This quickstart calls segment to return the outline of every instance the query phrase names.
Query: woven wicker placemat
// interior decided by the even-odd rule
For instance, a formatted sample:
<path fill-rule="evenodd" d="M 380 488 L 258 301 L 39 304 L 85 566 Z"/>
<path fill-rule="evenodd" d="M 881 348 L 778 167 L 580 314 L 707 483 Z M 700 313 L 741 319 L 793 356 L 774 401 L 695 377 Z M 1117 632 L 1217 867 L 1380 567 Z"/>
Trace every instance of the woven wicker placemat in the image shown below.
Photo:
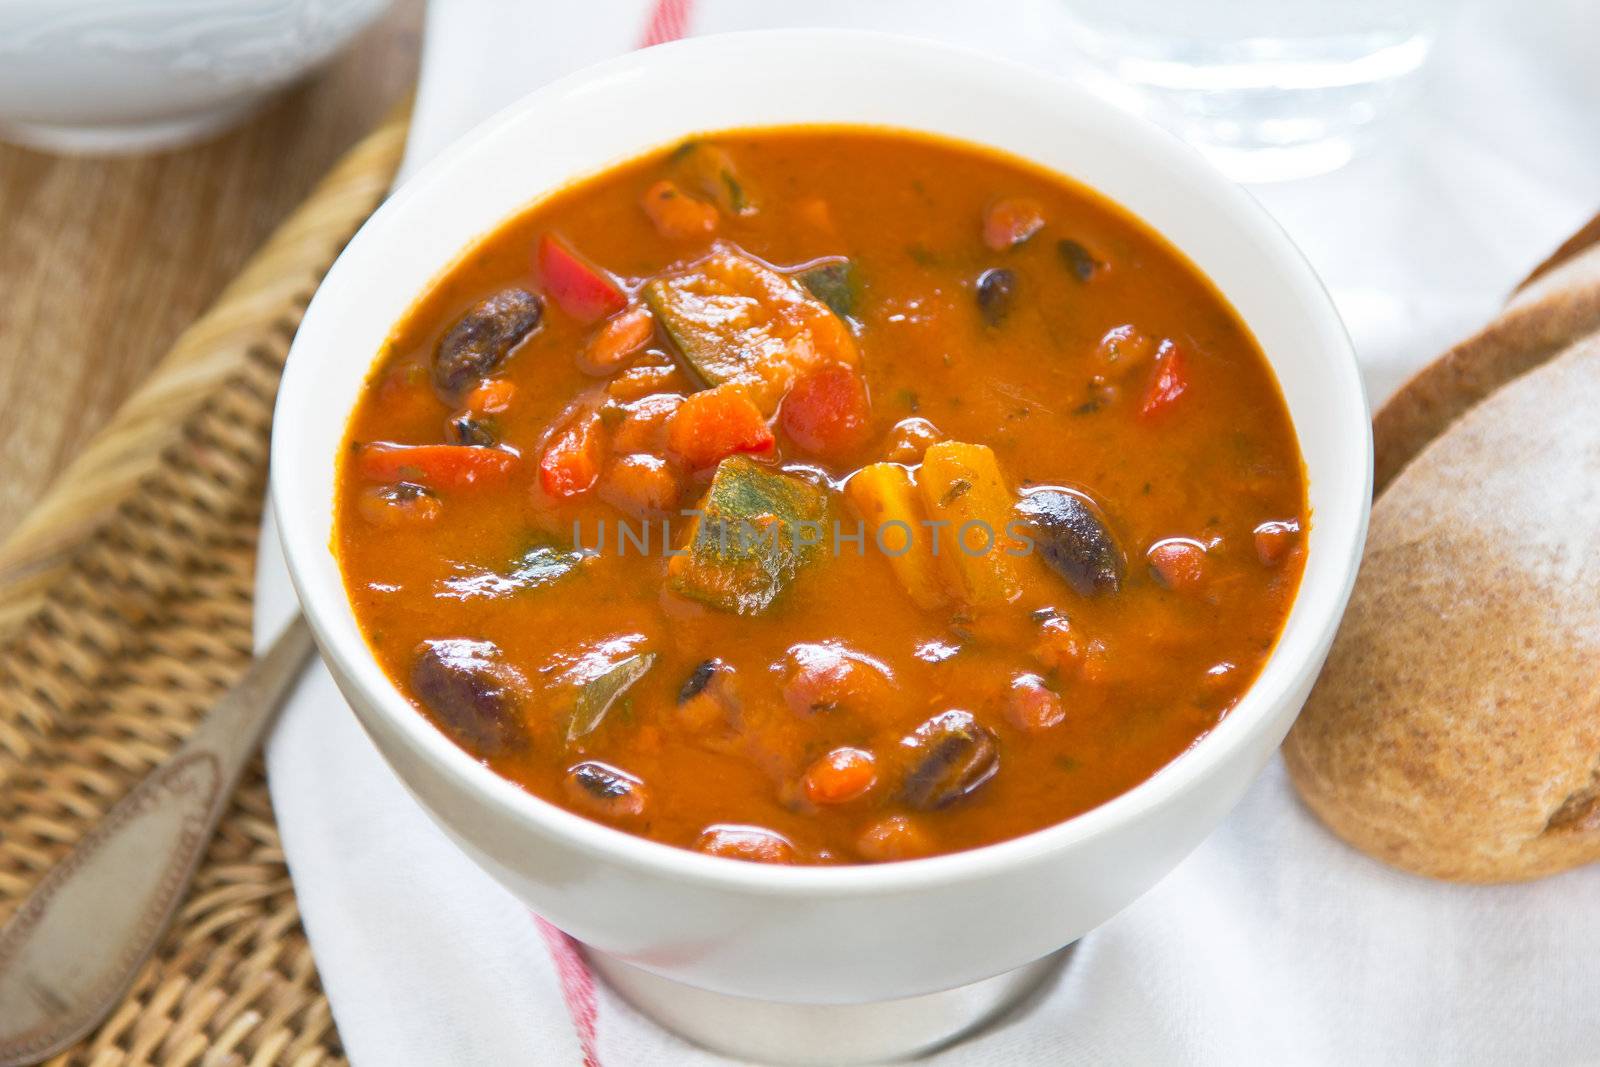
<path fill-rule="evenodd" d="M 212 308 L 180 338 L 150 380 L 91 442 L 0 550 L 0 921 L 123 793 L 180 742 L 192 725 L 243 671 L 250 656 L 252 579 L 264 488 L 273 399 L 288 344 L 314 289 L 340 249 L 382 199 L 398 165 L 408 117 L 399 113 L 354 148 L 260 250 Z M 92 1037 L 51 1063 L 122 1067 L 140 1064 L 323 1066 L 345 1060 L 299 919 L 259 758 L 233 800 L 175 923 L 120 1007 Z"/>

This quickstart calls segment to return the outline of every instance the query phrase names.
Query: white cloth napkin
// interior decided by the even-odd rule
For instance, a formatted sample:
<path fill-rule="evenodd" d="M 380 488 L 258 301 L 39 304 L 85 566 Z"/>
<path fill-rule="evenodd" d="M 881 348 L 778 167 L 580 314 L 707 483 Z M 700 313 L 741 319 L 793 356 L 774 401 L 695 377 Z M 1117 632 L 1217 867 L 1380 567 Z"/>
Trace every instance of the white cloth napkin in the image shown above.
<path fill-rule="evenodd" d="M 1600 867 L 1517 887 L 1459 888 L 1395 873 L 1342 846 L 1303 810 L 1275 762 L 1221 829 L 1153 891 L 1079 944 L 1056 981 L 990 1030 L 934 1058 L 937 1064 L 1173 1063 L 1240 1064 L 1593 1062 L 1600 1053 L 1600 1022 L 1592 978 L 1600 950 Z M 272 793 L 306 928 L 345 1044 L 356 1067 L 522 1064 L 726 1064 L 665 1033 L 588 977 L 564 937 L 540 923 L 445 840 L 381 762 L 319 664 L 306 672 L 267 748 Z M 1382 399 L 1417 365 L 1488 318 L 1514 281 L 1600 205 L 1600 94 L 1589 0 L 1512 5 L 1509 1 L 1455 12 L 1437 51 L 1423 100 L 1370 155 L 1331 176 L 1255 190 L 1327 280 L 1357 342 L 1373 399 Z M 482 117 L 539 83 L 639 43 L 653 6 L 645 0 L 538 5 L 490 0 L 436 0 L 408 167 L 428 156 Z M 1049 0 L 965 4 L 955 0 L 811 0 L 803 5 L 701 0 L 689 9 L 688 33 L 799 24 L 872 27 L 948 39 L 1067 71 L 1074 61 L 1063 39 L 1062 12 Z M 271 633 L 293 607 L 286 574 L 269 529 L 258 573 L 258 633 Z M 486 10 L 496 13 L 494 34 L 477 32 Z"/>

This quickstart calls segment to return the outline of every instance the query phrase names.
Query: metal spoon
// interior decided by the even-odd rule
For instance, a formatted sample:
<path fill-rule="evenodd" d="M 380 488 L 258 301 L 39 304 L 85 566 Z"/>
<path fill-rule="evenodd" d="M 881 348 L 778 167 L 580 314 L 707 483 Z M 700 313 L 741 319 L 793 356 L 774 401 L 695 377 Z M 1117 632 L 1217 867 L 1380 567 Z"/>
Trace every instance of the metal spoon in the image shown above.
<path fill-rule="evenodd" d="M 239 778 L 314 644 L 304 618 L 297 615 L 266 652 L 196 727 L 186 742 L 121 800 L 38 885 L 0 932 L 0 1067 L 18 1067 L 43 1061 L 84 1037 L 120 1003 L 139 970 L 159 942 L 188 887 Z"/>

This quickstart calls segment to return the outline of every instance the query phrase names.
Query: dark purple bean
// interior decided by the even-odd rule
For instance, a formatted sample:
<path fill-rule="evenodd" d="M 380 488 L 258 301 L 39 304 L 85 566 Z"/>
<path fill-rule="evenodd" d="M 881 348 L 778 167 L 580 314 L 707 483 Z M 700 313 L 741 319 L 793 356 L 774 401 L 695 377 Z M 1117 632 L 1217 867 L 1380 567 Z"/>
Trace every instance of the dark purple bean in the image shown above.
<path fill-rule="evenodd" d="M 433 373 L 436 386 L 447 394 L 454 394 L 497 368 L 511 349 L 540 326 L 543 304 L 537 296 L 521 288 L 509 288 L 478 303 L 453 325 L 440 341 L 435 354 Z"/>
<path fill-rule="evenodd" d="M 643 814 L 646 806 L 646 794 L 643 783 L 631 774 L 598 761 L 586 761 L 569 768 L 565 786 L 568 796 L 590 813 L 604 818 L 636 817 Z"/>
<path fill-rule="evenodd" d="M 912 808 L 926 810 L 941 808 L 973 792 L 987 782 L 999 768 L 999 748 L 997 736 L 965 710 L 948 710 L 930 719 L 902 740 L 900 744 L 913 751 L 913 761 L 901 787 L 900 800 Z"/>
<path fill-rule="evenodd" d="M 1125 555 L 1096 507 L 1080 495 L 1063 489 L 1046 488 L 1029 491 L 1017 507 L 1017 511 L 1031 527 L 1035 543 L 1045 560 L 1081 596 L 1090 597 L 1119 591 L 1126 567 Z"/>
<path fill-rule="evenodd" d="M 414 694 L 445 731 L 481 758 L 524 745 L 526 737 L 518 711 L 527 684 L 518 670 L 501 660 L 499 649 L 491 642 L 466 639 L 445 639 L 425 642 L 419 649 L 411 671 L 411 686 Z"/>
<path fill-rule="evenodd" d="M 726 668 L 719 659 L 707 659 L 696 666 L 680 688 L 677 699 L 679 703 L 683 703 L 699 695 L 708 688 L 717 674 Z"/>
<path fill-rule="evenodd" d="M 450 431 L 455 443 L 472 446 L 491 447 L 497 444 L 498 440 L 491 420 L 476 417 L 469 413 L 462 413 L 453 417 L 450 422 Z"/>
<path fill-rule="evenodd" d="M 1100 264 L 1084 245 L 1074 240 L 1063 239 L 1057 242 L 1057 251 L 1063 263 L 1071 274 L 1080 282 L 1088 282 Z"/>
<path fill-rule="evenodd" d="M 979 275 L 976 284 L 976 299 L 981 314 L 988 325 L 997 326 L 1008 316 L 1014 304 L 1017 290 L 1017 279 L 1014 272 L 1006 268 L 991 268 Z"/>

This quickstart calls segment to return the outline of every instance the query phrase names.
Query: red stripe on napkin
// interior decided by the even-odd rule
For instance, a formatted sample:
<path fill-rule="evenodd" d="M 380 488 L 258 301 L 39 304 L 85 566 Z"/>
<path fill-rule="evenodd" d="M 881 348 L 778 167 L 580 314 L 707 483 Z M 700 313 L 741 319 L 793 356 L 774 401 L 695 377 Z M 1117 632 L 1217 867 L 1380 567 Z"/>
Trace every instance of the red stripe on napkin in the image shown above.
<path fill-rule="evenodd" d="M 639 47 L 648 47 L 679 39 L 685 35 L 692 0 L 657 0 L 654 6 Z"/>
<path fill-rule="evenodd" d="M 583 1056 L 583 1067 L 601 1067 L 597 1047 L 597 1022 L 598 1004 L 593 977 L 574 940 L 543 919 L 535 916 L 536 923 L 554 963 L 565 1003 L 571 1016 Z"/>

